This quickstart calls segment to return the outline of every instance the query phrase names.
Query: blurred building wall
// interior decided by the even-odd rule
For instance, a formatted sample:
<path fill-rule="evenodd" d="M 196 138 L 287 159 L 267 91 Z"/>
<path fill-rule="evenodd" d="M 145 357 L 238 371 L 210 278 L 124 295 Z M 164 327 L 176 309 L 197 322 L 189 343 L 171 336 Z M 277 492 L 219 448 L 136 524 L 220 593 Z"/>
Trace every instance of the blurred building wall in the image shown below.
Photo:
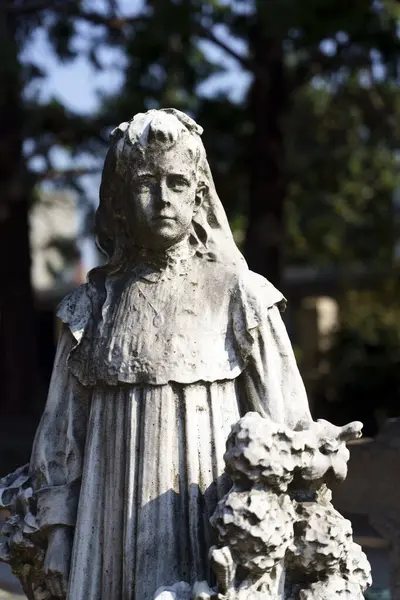
<path fill-rule="evenodd" d="M 16 417 L 7 414 L 7 407 L 2 413 L 0 424 L 0 475 L 7 473 L 29 460 L 33 438 L 45 401 L 52 369 L 58 333 L 58 326 L 55 314 L 56 308 L 62 297 L 82 281 L 83 275 L 82 262 L 78 246 L 79 230 L 79 221 L 76 201 L 74 195 L 68 192 L 59 192 L 51 194 L 44 194 L 32 208 L 30 216 L 30 238 L 31 246 L 32 278 L 35 300 L 35 314 L 37 342 L 37 352 L 38 392 L 35 397 L 25 399 L 31 409 L 30 414 L 20 414 Z"/>

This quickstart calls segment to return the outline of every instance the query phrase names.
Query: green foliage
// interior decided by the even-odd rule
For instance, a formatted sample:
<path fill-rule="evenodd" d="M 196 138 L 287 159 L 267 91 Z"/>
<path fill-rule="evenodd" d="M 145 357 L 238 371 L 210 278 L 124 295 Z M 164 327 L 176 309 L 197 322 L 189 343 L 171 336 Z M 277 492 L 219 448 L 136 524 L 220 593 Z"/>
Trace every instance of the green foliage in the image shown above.
<path fill-rule="evenodd" d="M 396 85 L 399 51 L 396 17 L 393 5 L 364 2 L 344 3 L 315 1 L 307 4 L 310 10 L 302 10 L 298 17 L 303 29 L 297 29 L 292 39 L 289 57 L 294 83 L 302 73 L 312 77 L 295 92 L 286 124 L 289 187 L 287 200 L 288 242 L 287 257 L 292 262 L 342 263 L 377 262 L 381 264 L 391 260 L 394 240 L 397 236 L 393 223 L 392 194 L 399 181 L 395 166 L 395 152 L 399 133 L 400 99 Z"/>
<path fill-rule="evenodd" d="M 364 95 L 371 94 L 371 90 L 357 90 L 354 83 L 349 82 L 344 90 L 334 94 L 326 89 L 304 88 L 295 100 L 296 108 L 290 116 L 288 127 L 288 167 L 291 177 L 287 206 L 288 229 L 290 234 L 288 254 L 292 262 L 347 263 L 387 264 L 391 262 L 394 242 L 398 234 L 393 218 L 393 192 L 399 183 L 395 157 L 395 134 L 385 122 L 387 115 L 379 109 L 370 117 L 363 112 L 363 104 L 369 101 Z M 380 90 L 381 96 L 386 92 L 387 98 L 383 106 L 388 107 L 395 95 L 387 90 Z M 395 105 L 395 110 L 400 113 L 400 106 Z M 298 118 L 301 113 L 305 113 L 303 119 Z M 395 114 L 394 109 L 389 115 Z"/>

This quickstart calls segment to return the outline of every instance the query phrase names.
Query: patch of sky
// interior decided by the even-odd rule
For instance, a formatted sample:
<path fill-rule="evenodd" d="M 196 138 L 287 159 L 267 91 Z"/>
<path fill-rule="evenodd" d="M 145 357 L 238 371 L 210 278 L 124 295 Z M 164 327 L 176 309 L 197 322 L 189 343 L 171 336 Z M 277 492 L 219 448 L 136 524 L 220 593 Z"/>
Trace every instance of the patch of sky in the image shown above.
<path fill-rule="evenodd" d="M 205 40 L 199 40 L 199 46 L 207 59 L 222 66 L 223 71 L 209 77 L 207 81 L 201 83 L 197 89 L 197 93 L 201 96 L 209 98 L 220 95 L 226 95 L 232 102 L 237 103 L 242 102 L 247 92 L 253 78 L 252 74 L 243 68 L 240 62 L 223 49 L 211 41 Z M 229 47 L 239 56 L 245 58 L 248 56 L 248 44 L 243 40 L 231 34 L 226 26 L 221 24 L 214 27 L 213 32 L 217 38 Z"/>

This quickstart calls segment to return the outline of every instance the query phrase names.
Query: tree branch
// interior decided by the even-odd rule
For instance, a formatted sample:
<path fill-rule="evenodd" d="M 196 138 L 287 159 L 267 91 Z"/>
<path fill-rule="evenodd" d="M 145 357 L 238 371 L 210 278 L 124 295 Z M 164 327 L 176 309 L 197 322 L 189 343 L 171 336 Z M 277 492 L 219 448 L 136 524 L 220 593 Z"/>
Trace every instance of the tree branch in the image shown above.
<path fill-rule="evenodd" d="M 65 6 L 66 2 L 62 0 L 27 0 L 23 3 L 11 2 L 0 2 L 0 10 L 10 12 L 17 12 L 23 14 L 31 13 L 36 12 L 50 8 L 54 9 L 58 6 L 60 7 Z"/>
<path fill-rule="evenodd" d="M 141 22 L 149 18 L 148 16 L 142 15 L 119 17 L 115 15 L 104 15 L 94 11 L 82 10 L 76 9 L 75 5 L 69 5 L 68 0 L 27 0 L 21 3 L 11 2 L 0 2 L 0 11 L 15 12 L 22 14 L 26 14 L 48 9 L 62 13 L 66 15 L 86 20 L 96 25 L 102 25 L 107 27 L 112 30 L 120 31 L 127 25 Z"/>
<path fill-rule="evenodd" d="M 146 15 L 126 16 L 119 17 L 117 16 L 110 17 L 96 12 L 81 10 L 75 13 L 74 16 L 88 21 L 96 25 L 102 25 L 114 31 L 121 31 L 125 26 L 144 22 L 150 18 Z"/>
<path fill-rule="evenodd" d="M 118 0 L 108 0 L 108 7 L 110 16 L 117 16 L 118 12 Z"/>
<path fill-rule="evenodd" d="M 111 15 L 104 15 L 95 11 L 81 10 L 76 10 L 75 6 L 69 7 L 67 0 L 26 0 L 24 4 L 8 3 L 0 3 L 0 10 L 3 10 L 22 13 L 24 14 L 47 9 L 57 10 L 66 14 L 66 16 L 73 16 L 88 21 L 93 24 L 98 25 L 102 25 L 113 31 L 122 31 L 126 26 L 141 23 L 148 20 L 149 16 L 144 14 L 132 16 L 117 16 L 115 13 Z M 255 71 L 255 66 L 253 62 L 235 51 L 226 43 L 215 35 L 211 28 L 200 25 L 198 34 L 220 48 L 239 63 L 245 69 L 251 71 Z M 109 0 L 110 9 L 115 6 L 114 0 Z"/>
<path fill-rule="evenodd" d="M 352 69 L 367 67 L 371 64 L 369 55 L 360 55 L 356 54 L 351 56 L 344 55 L 349 48 L 349 44 L 340 46 L 334 55 L 328 55 L 318 49 L 306 60 L 301 62 L 294 70 L 291 79 L 291 91 L 294 92 L 301 87 L 310 81 L 314 76 L 327 74 L 328 75 L 338 70 L 342 65 Z"/>
<path fill-rule="evenodd" d="M 35 179 L 38 181 L 50 180 L 54 180 L 60 178 L 70 177 L 74 177 L 86 175 L 97 174 L 101 172 L 101 167 L 95 167 L 91 168 L 75 168 L 58 170 L 56 169 L 52 169 L 42 172 L 34 173 Z"/>
<path fill-rule="evenodd" d="M 125 26 L 145 22 L 149 20 L 149 16 L 143 14 L 134 16 L 108 17 L 95 12 L 83 11 L 79 11 L 76 16 L 87 20 L 95 24 L 103 25 L 112 30 L 122 30 Z M 239 54 L 235 51 L 227 44 L 222 40 L 218 38 L 212 30 L 200 25 L 198 31 L 198 35 L 208 40 L 223 50 L 229 55 L 239 62 L 246 70 L 255 71 L 255 66 L 251 60 Z"/>
<path fill-rule="evenodd" d="M 199 28 L 199 35 L 211 42 L 223 50 L 229 55 L 239 62 L 244 69 L 254 72 L 256 69 L 254 62 L 238 53 L 222 40 L 216 36 L 212 30 L 200 25 Z"/>

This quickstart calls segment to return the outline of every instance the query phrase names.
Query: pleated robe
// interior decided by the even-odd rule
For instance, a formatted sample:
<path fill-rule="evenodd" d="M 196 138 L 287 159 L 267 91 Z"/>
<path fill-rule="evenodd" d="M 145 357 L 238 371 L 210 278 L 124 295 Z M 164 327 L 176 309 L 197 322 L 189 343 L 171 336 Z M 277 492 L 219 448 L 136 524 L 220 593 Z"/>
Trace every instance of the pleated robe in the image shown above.
<path fill-rule="evenodd" d="M 182 312 L 196 319 L 196 311 L 185 311 L 185 301 L 193 307 L 193 300 L 183 288 L 177 310 L 164 327 L 165 348 L 151 332 L 135 342 L 140 345 L 139 354 L 132 345 L 132 297 L 144 331 L 160 325 L 154 317 L 154 309 L 165 306 L 169 288 L 176 290 L 174 278 L 155 279 L 144 294 L 137 289 L 137 278 L 132 278 L 121 287 L 110 285 L 101 321 L 93 328 L 95 310 L 82 305 L 90 295 L 83 289 L 70 298 L 59 314 L 65 323 L 59 343 L 46 407 L 35 440 L 31 462 L 38 500 L 38 519 L 42 529 L 61 525 L 75 528 L 67 600 L 151 600 L 159 586 L 168 586 L 180 581 L 191 583 L 211 578 L 207 552 L 214 541 L 209 521 L 217 502 L 229 489 L 223 458 L 226 439 L 233 424 L 250 409 L 294 427 L 311 419 L 306 394 L 278 306 L 282 296 L 264 280 L 253 274 L 235 278 L 234 286 L 222 284 L 219 272 L 214 307 L 211 311 L 213 282 L 200 279 L 194 287 L 204 298 L 199 308 L 209 327 L 198 329 L 198 344 L 192 347 L 189 339 L 169 337 L 168 331 L 177 327 Z M 202 348 L 212 331 L 223 333 L 223 346 L 215 337 L 215 347 Z M 193 337 L 195 328 L 186 322 L 182 325 Z M 228 301 L 219 299 L 221 284 Z M 174 354 L 169 369 L 165 357 Z M 151 369 L 151 358 L 160 369 Z M 164 361 L 157 362 L 157 351 Z M 138 366 L 138 355 L 145 361 Z M 192 285 L 190 274 L 184 276 Z"/>

